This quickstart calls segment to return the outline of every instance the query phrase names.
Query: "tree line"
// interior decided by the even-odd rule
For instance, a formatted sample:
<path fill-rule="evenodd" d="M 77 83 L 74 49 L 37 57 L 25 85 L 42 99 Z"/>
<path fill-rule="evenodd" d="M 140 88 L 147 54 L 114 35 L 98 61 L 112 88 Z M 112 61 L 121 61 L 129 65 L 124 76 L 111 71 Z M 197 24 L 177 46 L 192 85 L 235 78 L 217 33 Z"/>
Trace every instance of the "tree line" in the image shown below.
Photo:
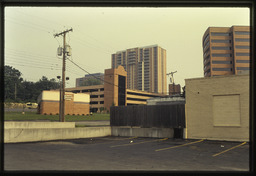
<path fill-rule="evenodd" d="M 36 82 L 33 82 L 25 80 L 21 77 L 22 73 L 18 70 L 14 68 L 11 66 L 6 65 L 5 67 L 4 65 L 4 88 L 5 102 L 13 102 L 22 103 L 31 102 L 35 102 L 37 101 L 37 97 L 41 94 L 42 90 L 60 89 L 60 83 L 58 82 L 53 78 L 54 79 L 49 79 L 45 76 L 44 76 Z"/>

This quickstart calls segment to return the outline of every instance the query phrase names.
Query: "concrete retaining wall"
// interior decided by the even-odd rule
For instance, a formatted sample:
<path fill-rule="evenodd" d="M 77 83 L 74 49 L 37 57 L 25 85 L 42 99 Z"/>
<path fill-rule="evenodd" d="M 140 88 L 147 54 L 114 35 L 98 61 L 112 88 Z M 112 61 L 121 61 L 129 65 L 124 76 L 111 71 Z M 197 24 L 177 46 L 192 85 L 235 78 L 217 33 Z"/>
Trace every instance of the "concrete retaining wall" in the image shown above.
<path fill-rule="evenodd" d="M 4 134 L 4 143 L 29 142 L 40 141 L 55 140 L 71 139 L 82 138 L 99 137 L 110 136 L 111 134 L 111 127 L 88 127 L 84 128 L 19 128 L 5 129 Z"/>
<path fill-rule="evenodd" d="M 43 141 L 52 140 L 62 140 L 66 139 L 87 138 L 97 137 L 112 136 L 130 136 L 143 137 L 170 138 L 174 138 L 174 129 L 170 128 L 153 128 L 127 127 L 112 127 L 108 126 L 102 127 L 91 127 L 75 128 L 75 122 L 5 122 L 4 141 L 6 143 L 29 142 Z"/>
<path fill-rule="evenodd" d="M 33 122 L 29 121 L 17 122 L 11 121 L 13 122 L 6 122 L 8 121 L 4 122 L 4 128 L 7 129 L 26 128 L 24 129 L 33 128 L 75 128 L 75 122 Z"/>
<path fill-rule="evenodd" d="M 165 138 L 173 138 L 174 136 L 174 129 L 172 128 L 150 128 L 130 127 L 125 127 L 121 126 L 123 127 L 111 127 L 111 132 L 112 136 L 129 136 L 144 137 L 148 137 Z"/>

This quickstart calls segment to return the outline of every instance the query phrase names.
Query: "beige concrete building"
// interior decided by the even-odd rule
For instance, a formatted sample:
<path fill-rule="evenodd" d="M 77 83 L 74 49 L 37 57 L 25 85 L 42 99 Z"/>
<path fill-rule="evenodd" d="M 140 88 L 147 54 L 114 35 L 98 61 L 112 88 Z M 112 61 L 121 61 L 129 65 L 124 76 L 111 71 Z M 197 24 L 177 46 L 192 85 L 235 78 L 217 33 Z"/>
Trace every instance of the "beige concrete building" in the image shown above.
<path fill-rule="evenodd" d="M 204 78 L 187 79 L 185 80 L 186 90 L 186 134 L 187 138 L 192 139 L 226 140 L 227 141 L 249 141 L 249 75 L 230 75 L 228 76 L 224 76 Z"/>
<path fill-rule="evenodd" d="M 209 27 L 206 31 L 203 37 L 203 47 L 204 69 L 204 77 L 210 77 L 222 75 L 226 75 L 239 74 L 242 72 L 250 70 L 250 26 L 233 26 L 231 27 Z"/>
<path fill-rule="evenodd" d="M 112 63 L 111 61 L 112 68 L 116 68 L 121 64 L 127 72 L 127 88 L 132 89 L 151 92 L 158 93 L 167 94 L 166 66 L 166 50 L 162 48 L 157 45 L 148 46 L 133 48 L 122 51 L 119 51 L 112 55 Z"/>

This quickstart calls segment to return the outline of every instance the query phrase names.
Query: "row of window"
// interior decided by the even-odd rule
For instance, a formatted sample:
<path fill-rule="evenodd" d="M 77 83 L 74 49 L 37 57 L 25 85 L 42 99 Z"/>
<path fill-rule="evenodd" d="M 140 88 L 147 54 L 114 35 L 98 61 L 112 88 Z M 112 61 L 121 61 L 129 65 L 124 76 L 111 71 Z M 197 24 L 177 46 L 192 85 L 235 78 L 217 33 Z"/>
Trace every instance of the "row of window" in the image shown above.
<path fill-rule="evenodd" d="M 213 43 L 231 43 L 231 40 L 220 40 L 214 39 L 210 41 Z M 248 38 L 235 38 L 235 41 L 238 42 L 248 42 L 251 40 Z"/>
<path fill-rule="evenodd" d="M 232 71 L 232 68 L 212 68 L 213 71 Z M 248 67 L 236 67 L 237 70 L 250 70 L 250 68 Z"/>
<path fill-rule="evenodd" d="M 218 61 L 214 60 L 213 62 L 212 60 L 212 64 L 232 64 L 232 61 Z M 236 60 L 236 63 L 250 63 L 250 60 Z M 210 62 L 208 62 L 205 66 L 205 69 L 209 64 L 210 66 Z"/>
<path fill-rule="evenodd" d="M 100 98 L 98 97 L 103 98 L 104 98 L 104 94 L 100 95 L 90 95 L 90 98 Z"/>
<path fill-rule="evenodd" d="M 211 57 L 232 57 L 232 54 L 225 54 L 219 53 L 215 53 L 211 55 L 213 56 Z M 236 53 L 236 56 L 250 56 L 250 53 Z"/>
<path fill-rule="evenodd" d="M 231 43 L 231 40 L 211 40 L 212 43 Z"/>
<path fill-rule="evenodd" d="M 232 71 L 232 68 L 212 68 L 213 71 Z"/>
<path fill-rule="evenodd" d="M 98 104 L 98 102 L 96 101 L 91 101 L 90 104 Z M 100 101 L 100 104 L 104 104 L 104 101 Z"/>
<path fill-rule="evenodd" d="M 250 35 L 250 32 L 246 31 L 235 31 L 235 34 L 240 35 Z"/>
<path fill-rule="evenodd" d="M 211 55 L 213 56 L 211 57 L 232 57 L 232 54 L 224 54 L 220 53 L 216 53 Z"/>
<path fill-rule="evenodd" d="M 86 89 L 81 91 L 84 93 L 85 92 L 98 92 L 98 89 Z M 104 91 L 104 88 L 100 88 L 100 91 Z"/>
<path fill-rule="evenodd" d="M 250 56 L 250 53 L 236 53 L 236 56 Z"/>
<path fill-rule="evenodd" d="M 231 47 L 212 47 L 213 50 L 231 50 Z"/>
<path fill-rule="evenodd" d="M 215 32 L 211 32 L 211 35 L 214 36 L 231 36 L 231 33 L 225 33 Z M 250 35 L 250 32 L 246 31 L 235 31 L 235 34 L 238 35 Z"/>
<path fill-rule="evenodd" d="M 232 64 L 232 61 L 212 61 L 212 64 Z"/>
<path fill-rule="evenodd" d="M 250 63 L 250 60 L 236 60 L 236 63 Z"/>
<path fill-rule="evenodd" d="M 215 32 L 211 32 L 211 35 L 214 36 L 231 36 L 231 33 L 223 33 Z"/>
<path fill-rule="evenodd" d="M 250 46 L 248 46 L 236 45 L 235 48 L 240 49 L 250 49 Z"/>

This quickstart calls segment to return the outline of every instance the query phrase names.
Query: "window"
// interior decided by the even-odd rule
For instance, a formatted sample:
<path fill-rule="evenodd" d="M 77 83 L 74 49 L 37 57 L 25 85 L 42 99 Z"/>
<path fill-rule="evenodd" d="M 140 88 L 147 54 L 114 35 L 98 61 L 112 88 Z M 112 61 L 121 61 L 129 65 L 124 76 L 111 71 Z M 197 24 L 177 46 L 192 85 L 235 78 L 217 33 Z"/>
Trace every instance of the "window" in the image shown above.
<path fill-rule="evenodd" d="M 213 71 L 232 71 L 232 68 L 212 68 Z"/>
<path fill-rule="evenodd" d="M 235 31 L 235 34 L 240 35 L 250 35 L 250 32 L 246 31 Z"/>
<path fill-rule="evenodd" d="M 236 56 L 250 56 L 250 53 L 236 53 Z"/>
<path fill-rule="evenodd" d="M 231 47 L 212 47 L 213 50 L 231 50 Z"/>
<path fill-rule="evenodd" d="M 104 101 L 100 101 L 100 104 L 104 104 Z"/>
<path fill-rule="evenodd" d="M 248 67 L 237 67 L 237 70 L 250 70 L 250 68 Z"/>
<path fill-rule="evenodd" d="M 103 98 L 104 96 L 104 94 L 100 95 L 100 98 Z"/>
<path fill-rule="evenodd" d="M 232 61 L 212 61 L 212 64 L 232 64 Z"/>
<path fill-rule="evenodd" d="M 236 60 L 236 63 L 250 63 L 250 61 L 248 60 Z"/>
<path fill-rule="evenodd" d="M 212 43 L 231 43 L 231 40 L 211 40 Z"/>
<path fill-rule="evenodd" d="M 232 34 L 228 33 L 221 33 L 215 32 L 211 32 L 211 35 L 214 36 L 230 36 Z"/>
<path fill-rule="evenodd" d="M 90 98 L 98 98 L 98 95 L 90 95 Z"/>
<path fill-rule="evenodd" d="M 203 43 L 205 46 L 205 42 L 209 39 L 209 35 L 208 33 L 204 39 Z"/>
<path fill-rule="evenodd" d="M 250 40 L 248 37 L 247 39 L 241 38 L 235 38 L 235 41 L 238 42 L 249 42 Z"/>
<path fill-rule="evenodd" d="M 208 40 L 204 47 L 204 49 L 209 46 L 209 42 Z"/>
<path fill-rule="evenodd" d="M 212 57 L 232 57 L 232 54 L 212 54 Z"/>
<path fill-rule="evenodd" d="M 248 46 L 236 45 L 235 48 L 240 49 L 250 49 L 250 46 Z"/>
<path fill-rule="evenodd" d="M 90 104 L 97 104 L 99 103 L 95 101 L 91 101 Z"/>

